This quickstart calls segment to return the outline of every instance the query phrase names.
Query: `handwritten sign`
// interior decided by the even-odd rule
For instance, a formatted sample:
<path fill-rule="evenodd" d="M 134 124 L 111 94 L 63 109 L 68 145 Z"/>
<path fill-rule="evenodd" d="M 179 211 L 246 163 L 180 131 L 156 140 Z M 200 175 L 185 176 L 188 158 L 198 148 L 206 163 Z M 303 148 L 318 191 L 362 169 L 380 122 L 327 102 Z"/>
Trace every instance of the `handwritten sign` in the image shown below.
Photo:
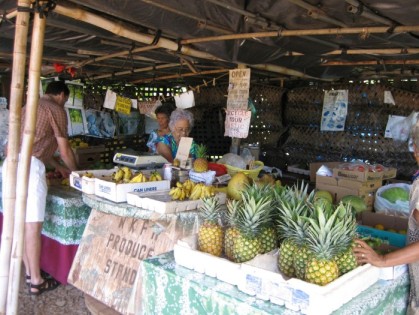
<path fill-rule="evenodd" d="M 227 102 L 227 109 L 238 109 L 247 110 L 248 106 L 249 91 L 250 85 L 250 69 L 236 69 L 234 70 L 230 70 L 229 75 L 229 86 Z"/>
<path fill-rule="evenodd" d="M 116 93 L 109 89 L 108 89 L 106 93 L 106 94 L 103 106 L 105 108 L 112 109 L 112 111 L 115 107 L 115 106 L 117 95 Z"/>
<path fill-rule="evenodd" d="M 131 99 L 117 95 L 115 106 L 115 111 L 129 115 L 131 111 Z"/>
<path fill-rule="evenodd" d="M 147 115 L 152 117 L 156 117 L 155 116 L 154 112 L 157 107 L 161 105 L 161 101 L 157 100 L 158 101 L 144 101 L 138 102 L 138 110 L 139 110 L 141 114 Z"/>
<path fill-rule="evenodd" d="M 247 138 L 250 125 L 251 111 L 243 110 L 231 110 L 227 109 L 226 112 L 225 128 L 225 132 L 224 136 L 227 136 L 237 138 Z"/>
<path fill-rule="evenodd" d="M 142 280 L 140 266 L 141 261 L 149 257 L 172 250 L 178 238 L 185 236 L 176 230 L 176 219 L 171 222 L 139 219 L 130 217 L 124 217 L 103 213 L 93 209 L 71 268 L 68 279 L 74 286 L 115 310 L 123 314 L 132 314 L 128 310 L 133 307 L 131 299 L 132 295 L 138 296 L 141 292 L 141 284 Z"/>

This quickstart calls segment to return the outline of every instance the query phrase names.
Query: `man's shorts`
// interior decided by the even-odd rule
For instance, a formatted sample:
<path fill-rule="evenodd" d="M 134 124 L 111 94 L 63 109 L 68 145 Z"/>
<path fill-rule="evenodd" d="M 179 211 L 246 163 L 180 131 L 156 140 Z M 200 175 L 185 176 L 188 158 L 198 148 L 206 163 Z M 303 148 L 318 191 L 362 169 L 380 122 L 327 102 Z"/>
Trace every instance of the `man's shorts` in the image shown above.
<path fill-rule="evenodd" d="M 46 200 L 48 189 L 46 180 L 46 176 L 45 165 L 38 159 L 32 156 L 31 163 L 29 181 L 28 190 L 26 216 L 26 222 L 44 222 L 45 212 Z M 7 159 L 3 162 L 2 177 L 2 189 L 3 195 L 5 191 L 6 179 L 6 173 Z M 4 208 L 4 197 L 3 199 L 3 210 Z M 19 180 L 17 180 L 17 185 L 19 185 Z"/>

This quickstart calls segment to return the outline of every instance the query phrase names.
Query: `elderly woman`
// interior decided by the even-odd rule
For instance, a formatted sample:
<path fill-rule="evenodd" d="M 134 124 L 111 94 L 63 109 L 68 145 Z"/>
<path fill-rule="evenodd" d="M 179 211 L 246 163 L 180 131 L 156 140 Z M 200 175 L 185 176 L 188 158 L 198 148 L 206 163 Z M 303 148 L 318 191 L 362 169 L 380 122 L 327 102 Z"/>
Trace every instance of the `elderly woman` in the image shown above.
<path fill-rule="evenodd" d="M 169 124 L 170 116 L 172 112 L 176 107 L 173 103 L 164 103 L 164 104 L 156 108 L 155 113 L 159 127 L 151 132 L 147 142 L 147 147 L 149 148 L 149 152 L 156 153 L 157 151 L 156 145 L 158 138 L 170 133 Z"/>
<path fill-rule="evenodd" d="M 388 267 L 403 264 L 409 264 L 409 273 L 411 285 L 408 309 L 407 314 L 419 314 L 419 170 L 413 178 L 413 182 L 410 194 L 410 214 L 408 222 L 407 246 L 401 249 L 382 255 L 377 253 L 363 241 L 357 240 L 357 246 L 353 250 L 359 263 L 369 263 L 378 267 Z M 413 141 L 414 155 L 417 163 L 419 166 L 419 118 L 412 129 L 411 135 Z"/>
<path fill-rule="evenodd" d="M 173 111 L 170 117 L 169 126 L 171 133 L 158 138 L 157 147 L 157 152 L 163 156 L 167 160 L 172 163 L 176 156 L 180 140 L 183 137 L 188 137 L 189 134 L 193 126 L 194 121 L 192 113 L 186 110 L 181 109 L 177 109 Z M 193 141 L 190 151 L 190 155 L 192 158 L 196 158 L 196 145 Z"/>

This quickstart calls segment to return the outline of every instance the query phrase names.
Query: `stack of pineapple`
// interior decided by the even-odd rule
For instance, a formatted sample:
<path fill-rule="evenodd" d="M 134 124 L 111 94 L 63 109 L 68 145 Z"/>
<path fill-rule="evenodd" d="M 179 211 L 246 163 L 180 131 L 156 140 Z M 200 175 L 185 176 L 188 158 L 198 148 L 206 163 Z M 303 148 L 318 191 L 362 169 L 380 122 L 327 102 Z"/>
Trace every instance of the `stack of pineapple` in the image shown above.
<path fill-rule="evenodd" d="M 326 285 L 345 273 L 357 267 L 357 263 L 352 250 L 353 243 L 356 233 L 356 221 L 350 207 L 341 203 L 334 209 L 323 202 L 317 202 L 314 198 L 314 193 L 307 194 L 307 186 L 301 184 L 285 190 L 277 200 L 278 219 L 278 232 L 282 240 L 278 261 L 278 267 L 287 277 L 296 277 L 302 280 L 320 285 Z"/>
<path fill-rule="evenodd" d="M 223 228 L 221 221 L 222 209 L 216 198 L 210 197 L 203 199 L 203 204 L 200 209 L 204 222 L 198 233 L 198 242 L 199 250 L 218 256 L 224 255 L 227 259 L 239 263 L 250 260 L 259 254 L 266 253 L 276 248 L 279 240 L 281 241 L 278 258 L 278 269 L 288 277 L 295 277 L 308 282 L 320 285 L 326 285 L 345 273 L 357 267 L 357 262 L 352 251 L 353 241 L 356 235 L 356 220 L 350 207 L 341 203 L 334 208 L 314 198 L 314 191 L 308 195 L 308 184 L 301 183 L 290 187 L 250 184 L 242 192 L 242 200 L 228 200 L 226 206 L 226 215 L 227 227 Z"/>
<path fill-rule="evenodd" d="M 258 254 L 262 254 L 271 251 L 277 247 L 277 240 L 276 231 L 273 224 L 273 220 L 272 203 L 273 199 L 272 186 L 268 185 L 264 186 L 253 184 L 247 187 L 242 193 L 242 201 L 232 200 L 227 202 L 227 216 L 228 227 L 224 230 L 221 224 L 221 207 L 218 203 L 216 198 L 213 197 L 203 198 L 203 204 L 200 209 L 204 222 L 199 231 L 198 236 L 198 242 L 199 250 L 218 256 L 220 256 L 224 253 L 228 259 L 238 263 L 250 260 Z"/>

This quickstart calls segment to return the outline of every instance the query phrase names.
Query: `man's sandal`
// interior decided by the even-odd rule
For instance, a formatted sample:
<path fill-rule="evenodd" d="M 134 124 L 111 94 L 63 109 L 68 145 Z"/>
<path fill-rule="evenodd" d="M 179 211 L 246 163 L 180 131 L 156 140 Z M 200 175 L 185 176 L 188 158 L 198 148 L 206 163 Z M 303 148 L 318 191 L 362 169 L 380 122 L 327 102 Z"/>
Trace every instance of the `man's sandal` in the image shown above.
<path fill-rule="evenodd" d="M 59 286 L 60 284 L 58 281 L 53 278 L 47 278 L 49 279 L 44 279 L 44 281 L 40 284 L 30 284 L 29 293 L 31 295 L 39 295 L 43 293 L 44 292 L 53 290 Z M 32 289 L 38 290 L 36 291 L 32 291 Z"/>

